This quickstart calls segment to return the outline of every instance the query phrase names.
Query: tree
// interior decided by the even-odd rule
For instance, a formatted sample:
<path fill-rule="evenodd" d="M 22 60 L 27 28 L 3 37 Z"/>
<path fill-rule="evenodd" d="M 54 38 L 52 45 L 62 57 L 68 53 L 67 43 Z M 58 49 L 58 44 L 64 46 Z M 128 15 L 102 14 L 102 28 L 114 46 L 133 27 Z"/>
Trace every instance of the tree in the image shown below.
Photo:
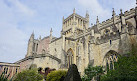
<path fill-rule="evenodd" d="M 83 81 L 88 81 L 92 80 L 93 76 L 94 78 L 95 76 L 100 78 L 100 75 L 103 74 L 103 70 L 101 66 L 97 66 L 93 67 L 90 65 L 88 65 L 88 66 L 85 70 L 84 72 L 85 74 L 82 78 Z"/>
<path fill-rule="evenodd" d="M 14 80 L 15 81 L 39 81 L 43 79 L 43 76 L 39 74 L 38 73 L 36 69 L 32 69 L 30 70 L 25 70 L 17 74 Z"/>

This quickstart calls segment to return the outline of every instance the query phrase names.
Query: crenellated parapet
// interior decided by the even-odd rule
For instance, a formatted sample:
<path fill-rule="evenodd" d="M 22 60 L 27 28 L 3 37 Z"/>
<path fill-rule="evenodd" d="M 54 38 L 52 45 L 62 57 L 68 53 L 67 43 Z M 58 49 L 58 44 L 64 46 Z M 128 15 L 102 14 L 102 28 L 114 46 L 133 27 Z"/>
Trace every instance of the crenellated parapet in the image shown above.
<path fill-rule="evenodd" d="M 103 36 L 101 36 L 101 37 L 96 39 L 96 44 L 99 44 L 97 45 L 109 42 L 120 39 L 120 33 L 118 32 L 115 34 L 113 33 L 109 34 L 111 35 L 107 34 Z"/>
<path fill-rule="evenodd" d="M 128 10 L 124 12 L 124 16 L 127 17 L 129 17 L 135 15 L 135 8 L 130 9 L 128 12 Z"/>
<path fill-rule="evenodd" d="M 113 25 L 113 17 L 110 19 L 108 19 L 100 23 L 99 24 L 99 28 L 98 29 L 100 30 L 112 25 Z M 124 14 L 123 14 L 126 20 L 130 18 L 135 16 L 135 8 L 131 8 L 133 9 L 130 9 L 130 11 L 125 11 Z M 121 14 L 117 15 L 115 17 L 115 23 L 117 23 L 121 22 L 121 18 L 120 20 L 121 16 L 120 18 Z"/>

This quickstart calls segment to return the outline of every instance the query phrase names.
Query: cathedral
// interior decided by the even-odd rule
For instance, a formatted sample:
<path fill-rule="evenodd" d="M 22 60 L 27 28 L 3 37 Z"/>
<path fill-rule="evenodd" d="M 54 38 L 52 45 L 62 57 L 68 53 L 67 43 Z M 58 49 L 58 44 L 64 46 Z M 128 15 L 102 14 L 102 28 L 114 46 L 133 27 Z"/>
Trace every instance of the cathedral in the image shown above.
<path fill-rule="evenodd" d="M 40 37 L 37 39 L 34 38 L 34 33 L 32 33 L 28 42 L 27 54 L 26 54 L 25 58 L 22 59 L 16 62 L 16 63 L 20 65 L 20 70 L 29 69 L 32 64 L 37 66 L 35 67 L 39 68 L 40 67 L 44 68 L 46 67 L 58 69 L 67 69 L 72 64 L 76 64 L 78 68 L 78 71 L 82 74 L 84 73 L 84 69 L 89 65 L 96 66 L 103 66 L 105 69 L 108 65 L 110 69 L 114 69 L 114 64 L 118 59 L 118 55 L 123 55 L 127 53 L 130 49 L 131 45 L 135 43 L 137 40 L 137 7 L 133 8 L 128 11 L 122 12 L 122 8 L 120 11 L 120 14 L 118 15 L 117 16 L 113 8 L 112 15 L 112 17 L 106 21 L 100 22 L 97 16 L 96 23 L 96 24 L 90 27 L 89 24 L 89 14 L 87 13 L 86 12 L 85 17 L 83 17 L 77 14 L 74 9 L 72 14 L 69 16 L 65 18 L 63 16 L 62 21 L 62 25 L 61 36 L 58 38 L 53 36 L 52 33 L 52 28 L 50 31 L 50 35 L 46 37 L 42 38 Z"/>

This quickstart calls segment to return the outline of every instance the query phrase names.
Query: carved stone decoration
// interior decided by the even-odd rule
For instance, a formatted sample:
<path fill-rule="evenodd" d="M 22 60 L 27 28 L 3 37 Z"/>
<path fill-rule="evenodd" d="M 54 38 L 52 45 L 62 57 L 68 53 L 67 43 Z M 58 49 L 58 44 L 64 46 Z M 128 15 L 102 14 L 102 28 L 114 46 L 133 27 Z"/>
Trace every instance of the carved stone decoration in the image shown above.
<path fill-rule="evenodd" d="M 117 32 L 117 28 L 114 24 L 112 27 L 112 31 L 115 32 Z"/>

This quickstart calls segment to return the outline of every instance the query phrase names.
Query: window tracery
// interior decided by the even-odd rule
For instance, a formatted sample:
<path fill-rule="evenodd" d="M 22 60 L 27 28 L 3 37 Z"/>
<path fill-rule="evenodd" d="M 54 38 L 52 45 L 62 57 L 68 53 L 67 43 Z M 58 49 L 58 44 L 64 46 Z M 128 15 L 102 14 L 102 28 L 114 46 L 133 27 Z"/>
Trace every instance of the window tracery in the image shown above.
<path fill-rule="evenodd" d="M 108 70 L 111 69 L 109 70 L 115 69 L 114 66 L 115 62 L 117 62 L 118 58 L 116 52 L 111 52 L 113 51 L 109 52 L 108 53 L 105 57 L 106 63 L 106 70 Z"/>
<path fill-rule="evenodd" d="M 72 63 L 73 65 L 74 58 L 72 49 L 69 49 L 67 53 L 68 64 L 68 68 Z"/>

